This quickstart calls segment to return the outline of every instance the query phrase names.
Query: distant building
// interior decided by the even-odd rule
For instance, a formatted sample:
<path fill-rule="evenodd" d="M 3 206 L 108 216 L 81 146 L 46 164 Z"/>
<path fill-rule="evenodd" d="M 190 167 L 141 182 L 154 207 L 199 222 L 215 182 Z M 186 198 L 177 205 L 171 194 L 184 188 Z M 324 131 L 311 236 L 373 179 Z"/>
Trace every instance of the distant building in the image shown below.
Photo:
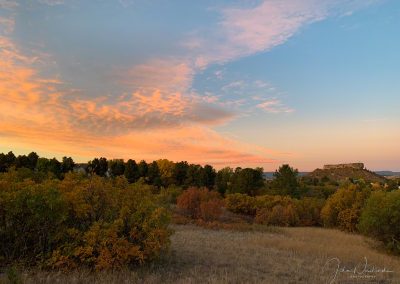
<path fill-rule="evenodd" d="M 327 170 L 332 169 L 340 169 L 349 168 L 363 170 L 364 168 L 364 164 L 362 163 L 346 163 L 348 164 L 344 164 L 328 165 L 324 165 L 323 169 Z"/>

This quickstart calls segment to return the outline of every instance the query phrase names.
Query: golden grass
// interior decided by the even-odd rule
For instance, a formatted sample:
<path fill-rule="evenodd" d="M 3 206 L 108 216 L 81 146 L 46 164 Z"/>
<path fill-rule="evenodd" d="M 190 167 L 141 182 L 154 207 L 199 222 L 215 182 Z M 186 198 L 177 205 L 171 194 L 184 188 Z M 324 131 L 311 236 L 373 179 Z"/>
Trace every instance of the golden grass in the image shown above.
<path fill-rule="evenodd" d="M 174 225 L 175 233 L 172 237 L 172 245 L 170 254 L 157 264 L 134 271 L 127 271 L 91 273 L 86 271 L 74 272 L 68 274 L 39 272 L 31 273 L 25 273 L 22 277 L 25 283 L 329 283 L 336 271 L 333 259 L 324 271 L 324 266 L 328 260 L 335 258 L 339 259 L 341 268 L 351 269 L 358 265 L 358 274 L 347 272 L 338 274 L 333 283 L 400 283 L 400 258 L 388 255 L 378 250 L 375 242 L 359 235 L 345 233 L 335 230 L 319 228 L 289 228 L 267 229 L 260 231 L 209 230 L 191 225 Z M 381 272 L 361 273 L 366 257 L 369 269 L 387 268 L 394 273 Z"/>

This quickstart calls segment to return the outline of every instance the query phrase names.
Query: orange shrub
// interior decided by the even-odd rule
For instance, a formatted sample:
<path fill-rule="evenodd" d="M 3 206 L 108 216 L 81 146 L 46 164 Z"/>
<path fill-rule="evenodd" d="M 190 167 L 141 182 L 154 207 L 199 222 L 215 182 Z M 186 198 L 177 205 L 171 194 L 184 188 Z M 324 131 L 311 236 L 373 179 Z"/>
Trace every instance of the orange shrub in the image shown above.
<path fill-rule="evenodd" d="M 266 225 L 270 224 L 270 222 L 271 210 L 267 208 L 262 208 L 257 210 L 256 215 L 254 221 L 258 224 L 262 224 Z"/>
<path fill-rule="evenodd" d="M 200 215 L 202 220 L 208 221 L 217 220 L 222 213 L 222 211 L 223 201 L 219 199 L 213 199 L 207 201 L 201 202 L 200 207 Z"/>
<path fill-rule="evenodd" d="M 149 186 L 142 184 L 128 184 L 124 178 L 113 180 L 96 176 L 87 178 L 74 174 L 67 174 L 64 180 L 47 180 L 40 183 L 35 183 L 31 181 L 20 181 L 7 174 L 0 174 L 0 266 L 12 264 L 16 262 L 60 269 L 70 269 L 80 267 L 85 267 L 91 269 L 114 269 L 129 265 L 135 265 L 150 261 L 158 257 L 162 251 L 168 248 L 170 231 L 168 230 L 169 218 L 167 211 L 159 206 L 157 199 L 151 192 Z"/>
<path fill-rule="evenodd" d="M 279 204 L 270 209 L 266 208 L 262 208 L 258 209 L 255 218 L 255 222 L 259 224 L 271 225 L 278 226 L 293 226 L 297 225 L 299 219 L 297 213 L 295 209 L 292 205 L 283 206 Z"/>
<path fill-rule="evenodd" d="M 343 230 L 351 232 L 356 232 L 357 230 L 357 226 L 361 211 L 359 208 L 348 208 L 339 212 L 338 217 L 338 225 L 341 230 Z"/>
<path fill-rule="evenodd" d="M 351 231 L 355 231 L 357 226 L 360 215 L 365 202 L 370 194 L 371 190 L 360 185 L 348 185 L 348 186 L 341 188 L 335 193 L 329 197 L 321 211 L 321 217 L 325 226 L 330 227 L 338 227 L 344 230 Z"/>
<path fill-rule="evenodd" d="M 201 189 L 195 188 L 189 188 L 180 195 L 177 200 L 177 208 L 183 213 L 195 219 L 201 218 L 205 220 L 214 220 L 218 218 L 222 213 L 221 208 L 223 206 L 223 202 L 220 198 L 219 192 L 210 191 L 205 188 Z"/>
<path fill-rule="evenodd" d="M 242 214 L 251 215 L 255 215 L 256 213 L 257 208 L 256 203 L 256 199 L 246 194 L 234 193 L 236 194 L 228 194 L 225 199 L 225 204 L 227 209 L 232 212 Z"/>

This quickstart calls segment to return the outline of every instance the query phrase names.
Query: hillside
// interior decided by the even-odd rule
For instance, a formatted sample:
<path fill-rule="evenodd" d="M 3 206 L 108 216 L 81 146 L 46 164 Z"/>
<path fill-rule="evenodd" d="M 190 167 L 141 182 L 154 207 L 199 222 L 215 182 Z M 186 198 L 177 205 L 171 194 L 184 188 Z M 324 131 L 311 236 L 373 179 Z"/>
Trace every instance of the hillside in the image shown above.
<path fill-rule="evenodd" d="M 329 168 L 317 169 L 307 175 L 307 177 L 314 178 L 321 180 L 327 178 L 332 181 L 338 182 L 350 179 L 358 180 L 361 179 L 365 180 L 367 182 L 375 182 L 384 183 L 388 180 L 386 178 L 364 168 L 344 167 L 339 167 L 335 168 L 330 166 Z"/>

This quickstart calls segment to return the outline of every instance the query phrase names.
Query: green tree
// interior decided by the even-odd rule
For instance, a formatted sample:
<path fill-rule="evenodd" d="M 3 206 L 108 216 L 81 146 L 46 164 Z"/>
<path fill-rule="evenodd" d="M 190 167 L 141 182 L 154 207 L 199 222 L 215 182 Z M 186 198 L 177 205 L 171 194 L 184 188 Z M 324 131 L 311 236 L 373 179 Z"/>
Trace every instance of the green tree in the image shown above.
<path fill-rule="evenodd" d="M 363 233 L 384 242 L 389 249 L 399 254 L 400 252 L 400 190 L 389 192 L 385 192 L 381 191 L 373 192 L 367 201 L 365 206 L 362 211 L 359 224 L 358 225 L 358 229 Z"/>
<path fill-rule="evenodd" d="M 33 170 L 34 169 L 35 169 L 37 162 L 37 161 L 39 157 L 37 153 L 36 152 L 32 152 L 28 154 L 29 164 L 29 168 Z"/>
<path fill-rule="evenodd" d="M 233 169 L 229 167 L 225 167 L 217 172 L 215 182 L 218 192 L 222 195 L 224 195 L 228 190 L 228 188 L 230 185 L 233 174 Z"/>
<path fill-rule="evenodd" d="M 161 186 L 161 178 L 160 173 L 157 162 L 155 161 L 154 161 L 148 165 L 148 169 L 147 178 L 149 183 L 156 186 Z"/>
<path fill-rule="evenodd" d="M 187 169 L 186 174 L 186 178 L 184 183 L 185 187 L 192 187 L 190 186 L 197 187 L 202 187 L 203 185 L 202 174 L 202 170 L 203 170 L 201 166 L 196 164 L 190 164 Z"/>
<path fill-rule="evenodd" d="M 174 167 L 173 176 L 174 183 L 179 186 L 183 186 L 185 182 L 187 177 L 187 173 L 189 166 L 187 162 L 185 161 L 180 161 L 182 162 L 175 163 Z"/>
<path fill-rule="evenodd" d="M 146 178 L 148 173 L 148 163 L 147 165 L 146 161 L 143 160 L 142 159 L 138 165 L 138 169 L 139 177 L 141 177 Z"/>
<path fill-rule="evenodd" d="M 125 164 L 123 160 L 121 159 L 113 159 L 115 160 L 110 160 L 108 165 L 111 176 L 114 177 L 119 176 L 124 174 L 125 170 Z"/>
<path fill-rule="evenodd" d="M 48 171 L 52 173 L 55 177 L 60 178 L 61 178 L 62 172 L 61 163 L 55 158 L 53 158 L 49 160 L 48 169 Z"/>
<path fill-rule="evenodd" d="M 100 159 L 96 158 L 91 161 L 89 161 L 88 168 L 89 173 L 93 173 L 99 176 L 105 176 L 108 170 L 108 163 L 106 158 L 102 157 Z"/>
<path fill-rule="evenodd" d="M 46 173 L 50 173 L 54 175 L 55 177 L 60 178 L 61 178 L 62 174 L 62 170 L 61 163 L 55 158 L 50 159 L 44 158 L 39 158 L 37 162 L 37 169 L 39 172 Z"/>
<path fill-rule="evenodd" d="M 263 169 L 261 168 L 254 169 L 250 168 L 241 169 L 243 168 L 236 168 L 231 180 L 231 185 L 229 189 L 229 193 L 245 193 L 254 196 L 257 190 L 261 188 L 264 184 Z"/>
<path fill-rule="evenodd" d="M 73 171 L 75 164 L 72 158 L 70 157 L 64 157 L 62 158 L 61 169 L 63 173 L 65 173 Z"/>
<path fill-rule="evenodd" d="M 214 188 L 216 176 L 216 172 L 213 167 L 209 165 L 205 165 L 202 172 L 203 172 L 202 177 L 202 185 L 210 189 Z"/>
<path fill-rule="evenodd" d="M 280 191 L 283 195 L 290 195 L 290 196 L 298 198 L 300 195 L 300 187 L 298 181 L 298 170 L 291 167 L 287 164 L 283 164 L 274 174 L 274 179 L 272 183 L 274 187 Z"/>
<path fill-rule="evenodd" d="M 39 172 L 46 173 L 48 172 L 49 164 L 49 159 L 42 157 L 37 160 L 37 164 L 36 167 Z"/>
<path fill-rule="evenodd" d="M 139 177 L 139 173 L 137 164 L 135 160 L 129 159 L 126 164 L 125 166 L 124 175 L 130 184 L 136 182 Z"/>
<path fill-rule="evenodd" d="M 1 153 L 0 156 L 0 172 L 6 172 L 10 167 L 15 165 L 16 158 L 14 154 L 11 151 L 7 153 L 9 154 L 5 154 Z"/>
<path fill-rule="evenodd" d="M 16 168 L 28 168 L 30 167 L 30 163 L 29 158 L 25 155 L 20 155 L 16 158 L 15 163 Z"/>

